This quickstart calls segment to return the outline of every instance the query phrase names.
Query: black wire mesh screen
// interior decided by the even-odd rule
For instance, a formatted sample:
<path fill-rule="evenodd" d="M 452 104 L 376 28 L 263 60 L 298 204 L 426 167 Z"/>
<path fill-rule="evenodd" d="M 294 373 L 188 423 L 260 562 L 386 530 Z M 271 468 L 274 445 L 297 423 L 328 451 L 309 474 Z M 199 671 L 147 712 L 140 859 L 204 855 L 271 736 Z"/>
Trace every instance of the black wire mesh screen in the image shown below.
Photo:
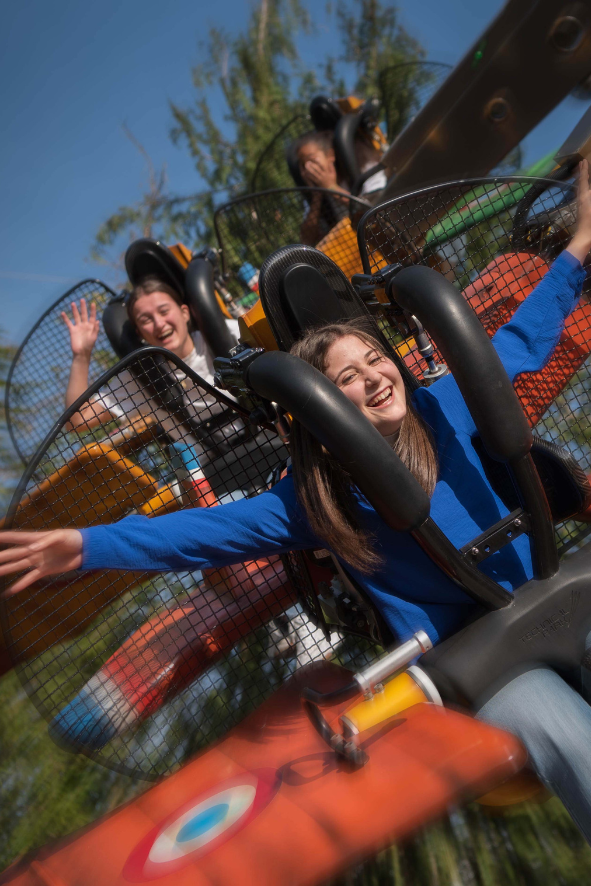
<path fill-rule="evenodd" d="M 287 158 L 287 151 L 299 137 L 311 130 L 313 126 L 309 116 L 305 114 L 298 114 L 279 130 L 260 155 L 251 179 L 250 189 L 253 193 L 273 188 L 280 188 L 291 187 L 295 184 L 289 169 Z"/>
<path fill-rule="evenodd" d="M 258 271 L 266 257 L 272 252 L 288 243 L 303 243 L 314 246 L 331 258 L 349 278 L 363 269 L 351 216 L 358 218 L 367 208 L 367 203 L 360 199 L 318 188 L 302 189 L 291 188 L 266 191 L 235 200 L 219 208 L 215 215 L 215 226 L 222 253 L 223 268 L 231 291 L 238 296 L 242 291 L 241 270 L 246 265 L 253 266 Z"/>
<path fill-rule="evenodd" d="M 72 357 L 69 334 L 61 315 L 63 310 L 71 315 L 70 304 L 84 299 L 89 307 L 92 302 L 96 303 L 99 319 L 105 306 L 116 294 L 102 282 L 94 280 L 84 280 L 61 296 L 42 316 L 29 333 L 15 356 L 9 372 L 6 388 L 6 403 L 7 425 L 14 445 L 23 463 L 27 464 L 64 409 L 64 400 Z M 107 369 L 114 365 L 117 359 L 111 348 L 102 326 L 90 362 L 89 383 L 93 382 Z"/>
<path fill-rule="evenodd" d="M 572 185 L 516 176 L 435 186 L 391 201 L 367 213 L 358 232 L 365 270 L 373 273 L 393 262 L 430 265 L 440 271 L 462 291 L 490 335 L 503 325 L 537 284 L 572 236 L 576 220 L 576 203 Z M 536 434 L 567 448 L 587 473 L 591 471 L 591 441 L 588 430 L 591 370 L 591 309 L 587 282 L 580 303 L 566 323 L 565 330 L 550 362 L 541 372 L 520 375 L 514 385 Z M 413 342 L 402 329 L 396 350 L 420 380 L 425 368 Z M 573 546 L 589 532 L 587 525 L 570 523 L 557 528 L 564 547 Z"/>
<path fill-rule="evenodd" d="M 380 74 L 378 79 L 382 109 L 381 113 L 385 120 L 387 136 L 391 143 L 428 101 L 447 77 L 451 69 L 451 65 L 442 63 L 417 61 L 393 65 L 384 69 Z"/>
<path fill-rule="evenodd" d="M 337 634 L 328 640 L 304 612 L 277 556 L 221 568 L 160 574 L 109 570 L 68 574 L 41 581 L 6 601 L 3 616 L 8 649 L 28 694 L 50 725 L 50 733 L 58 742 L 121 771 L 155 777 L 175 768 L 190 754 L 218 738 L 269 695 L 297 666 L 324 656 L 359 665 L 369 660 L 356 640 L 344 645 Z M 249 427 L 246 413 L 207 385 L 171 354 L 151 347 L 130 356 L 95 383 L 42 452 L 33 460 L 16 494 L 7 523 L 16 529 L 33 530 L 112 523 L 131 513 L 151 517 L 183 508 L 210 508 L 255 495 L 265 489 L 273 471 L 287 454 L 274 430 Z M 159 380 L 172 389 L 180 382 L 183 395 L 164 406 Z M 126 420 L 110 421 L 106 409 L 113 415 L 125 408 Z"/>

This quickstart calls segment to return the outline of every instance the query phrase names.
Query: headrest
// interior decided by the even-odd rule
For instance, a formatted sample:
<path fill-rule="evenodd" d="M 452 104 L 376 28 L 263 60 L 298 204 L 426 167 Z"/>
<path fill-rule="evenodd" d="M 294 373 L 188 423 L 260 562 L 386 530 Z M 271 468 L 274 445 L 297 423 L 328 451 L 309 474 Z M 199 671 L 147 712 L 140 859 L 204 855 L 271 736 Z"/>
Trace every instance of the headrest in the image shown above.
<path fill-rule="evenodd" d="M 135 328 L 128 317 L 124 297 L 120 296 L 111 300 L 106 306 L 103 312 L 102 321 L 105 332 L 114 351 L 118 358 L 122 359 L 142 346 L 142 342 Z"/>
<path fill-rule="evenodd" d="M 185 269 L 167 247 L 157 241 L 146 238 L 142 238 L 132 243 L 127 250 L 125 257 L 125 265 L 130 282 L 135 285 L 148 275 L 153 275 L 174 288 L 188 306 L 194 323 L 204 337 L 210 349 L 215 356 L 226 356 L 228 352 L 236 343 L 227 326 L 216 297 L 213 269 L 211 262 L 201 254 L 195 254 Z M 112 325 L 114 338 L 112 339 L 105 324 L 105 328 L 115 350 L 119 354 L 117 347 L 127 347 L 138 335 L 124 328 L 124 319 L 111 321 L 110 316 L 108 322 Z M 125 335 L 125 346 L 120 342 L 120 335 Z M 112 309 L 114 318 L 116 309 Z"/>
<path fill-rule="evenodd" d="M 337 322 L 343 317 L 340 301 L 324 276 L 316 269 L 308 264 L 294 264 L 284 272 L 279 281 L 279 295 L 284 314 L 290 321 L 290 327 L 297 338 L 309 328 L 329 322 Z"/>
<path fill-rule="evenodd" d="M 343 113 L 334 100 L 321 95 L 313 98 L 310 103 L 309 110 L 309 115 L 314 127 L 317 131 L 330 130 L 334 129 Z"/>
<path fill-rule="evenodd" d="M 166 246 L 157 241 L 147 238 L 143 238 L 133 242 L 128 248 L 125 255 L 125 267 L 129 280 L 134 286 L 148 275 L 154 275 L 177 290 L 180 294 L 184 294 L 185 284 L 185 270 Z"/>
<path fill-rule="evenodd" d="M 366 111 L 364 104 L 358 111 L 344 115 L 337 123 L 334 133 L 334 150 L 340 167 L 351 187 L 353 188 L 361 174 L 355 149 L 355 142 L 357 133 L 365 117 Z"/>
<path fill-rule="evenodd" d="M 334 262 L 317 249 L 303 245 L 289 245 L 276 250 L 262 264 L 259 279 L 259 292 L 263 309 L 280 349 L 288 351 L 304 330 L 328 322 L 356 317 L 369 317 L 367 310 L 344 274 Z"/>

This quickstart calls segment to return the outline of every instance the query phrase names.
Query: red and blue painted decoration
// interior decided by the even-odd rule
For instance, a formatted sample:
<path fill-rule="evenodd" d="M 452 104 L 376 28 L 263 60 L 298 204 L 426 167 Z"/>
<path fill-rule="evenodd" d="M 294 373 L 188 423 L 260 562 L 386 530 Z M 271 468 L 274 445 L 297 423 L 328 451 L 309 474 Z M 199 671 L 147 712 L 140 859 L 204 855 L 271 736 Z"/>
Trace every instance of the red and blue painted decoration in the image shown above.
<path fill-rule="evenodd" d="M 145 882 L 173 873 L 218 848 L 250 823 L 266 807 L 276 794 L 281 784 L 280 776 L 275 769 L 265 768 L 251 771 L 220 783 L 181 806 L 156 827 L 134 848 L 127 861 L 123 871 L 124 878 L 131 882 Z"/>

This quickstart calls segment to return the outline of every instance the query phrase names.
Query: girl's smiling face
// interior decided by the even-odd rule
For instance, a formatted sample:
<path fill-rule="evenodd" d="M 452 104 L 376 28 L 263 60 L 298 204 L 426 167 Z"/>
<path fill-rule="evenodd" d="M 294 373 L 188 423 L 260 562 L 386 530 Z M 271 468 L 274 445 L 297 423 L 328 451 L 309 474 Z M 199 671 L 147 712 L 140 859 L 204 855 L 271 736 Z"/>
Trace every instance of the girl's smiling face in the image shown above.
<path fill-rule="evenodd" d="M 369 420 L 382 436 L 390 436 L 398 431 L 406 414 L 406 392 L 401 375 L 394 363 L 372 345 L 352 334 L 339 339 L 331 345 L 326 354 L 324 374 L 340 388 L 347 397 Z"/>
<path fill-rule="evenodd" d="M 158 292 L 140 295 L 133 306 L 133 316 L 135 325 L 139 333 L 149 345 L 164 347 L 183 359 L 190 353 L 193 347 L 193 342 L 188 331 L 188 322 L 190 318 L 189 310 L 186 305 L 179 305 L 168 293 Z"/>

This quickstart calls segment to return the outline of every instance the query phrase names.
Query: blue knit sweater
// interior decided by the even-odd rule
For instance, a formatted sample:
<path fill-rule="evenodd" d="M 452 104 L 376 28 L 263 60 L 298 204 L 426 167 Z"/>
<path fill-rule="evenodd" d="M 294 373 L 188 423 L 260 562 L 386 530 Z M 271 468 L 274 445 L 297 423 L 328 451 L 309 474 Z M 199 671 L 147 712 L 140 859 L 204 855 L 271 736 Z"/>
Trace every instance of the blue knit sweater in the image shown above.
<path fill-rule="evenodd" d="M 130 516 L 116 524 L 84 529 L 83 569 L 108 568 L 130 570 L 179 571 L 221 566 L 297 549 L 326 547 L 313 533 L 296 497 L 293 479 L 290 474 L 265 494 L 207 509 L 192 509 L 154 518 Z M 384 565 L 370 577 L 351 571 L 381 611 L 390 628 L 401 641 L 422 628 L 435 642 L 457 629 L 475 604 L 428 558 L 411 536 L 390 530 L 367 502 L 359 500 L 361 523 L 373 536 Z M 456 547 L 461 547 L 508 513 L 488 482 L 471 441 L 477 430 L 453 378 L 448 376 L 414 393 L 414 404 L 433 431 L 441 474 L 431 501 L 431 516 Z M 541 369 L 552 355 L 565 320 L 576 304 L 586 274 L 572 254 L 564 252 L 506 325 L 492 339 L 509 377 Z M 532 577 L 532 568 L 528 539 L 524 535 L 480 564 L 483 570 L 510 591 Z"/>

